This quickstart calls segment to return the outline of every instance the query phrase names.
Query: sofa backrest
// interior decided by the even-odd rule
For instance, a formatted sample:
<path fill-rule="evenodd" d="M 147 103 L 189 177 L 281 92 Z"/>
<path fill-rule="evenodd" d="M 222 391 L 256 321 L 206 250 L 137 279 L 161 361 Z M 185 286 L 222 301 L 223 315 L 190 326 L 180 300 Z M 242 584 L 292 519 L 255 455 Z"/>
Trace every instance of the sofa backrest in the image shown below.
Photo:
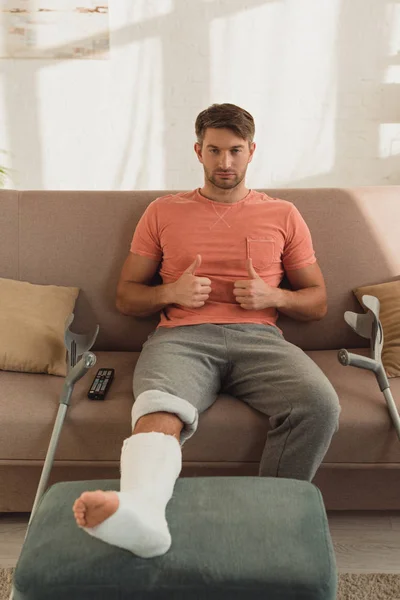
<path fill-rule="evenodd" d="M 49 285 L 75 286 L 81 289 L 75 308 L 75 317 L 72 329 L 77 332 L 87 331 L 97 322 L 101 328 L 93 350 L 138 351 L 159 320 L 157 315 L 141 319 L 120 314 L 115 307 L 116 288 L 123 262 L 128 254 L 134 229 L 145 208 L 154 199 L 172 191 L 20 191 L 0 190 L 0 277 Z M 265 189 L 266 194 L 292 202 L 299 209 L 310 229 L 317 258 L 326 282 L 328 294 L 328 315 L 320 321 L 303 322 L 281 315 L 278 324 L 287 340 L 306 350 L 314 350 L 369 347 L 369 341 L 355 334 L 344 320 L 344 311 L 364 312 L 351 290 L 356 287 L 400 279 L 400 186 L 348 188 L 346 189 Z"/>

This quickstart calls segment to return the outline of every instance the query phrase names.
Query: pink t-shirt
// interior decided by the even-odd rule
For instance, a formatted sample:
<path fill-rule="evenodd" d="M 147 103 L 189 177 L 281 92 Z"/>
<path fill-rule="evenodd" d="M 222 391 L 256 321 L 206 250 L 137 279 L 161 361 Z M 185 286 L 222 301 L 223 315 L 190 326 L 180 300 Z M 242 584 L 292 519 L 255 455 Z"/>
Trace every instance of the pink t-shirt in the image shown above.
<path fill-rule="evenodd" d="M 198 253 L 203 259 L 195 275 L 210 278 L 212 290 L 206 304 L 199 308 L 187 308 L 177 304 L 168 305 L 162 312 L 159 326 L 168 327 L 206 323 L 254 323 L 276 326 L 278 314 L 276 309 L 244 310 L 236 300 L 233 291 L 235 281 L 249 279 L 245 260 L 251 256 L 254 268 L 261 278 L 272 286 L 278 287 L 284 276 L 284 271 L 303 268 L 316 262 L 310 231 L 299 211 L 291 202 L 270 197 L 264 193 L 251 190 L 245 198 L 233 204 L 225 204 L 207 199 L 197 190 L 160 197 L 150 203 L 136 227 L 129 251 L 161 261 L 160 274 L 164 283 L 175 282 L 194 261 Z"/>

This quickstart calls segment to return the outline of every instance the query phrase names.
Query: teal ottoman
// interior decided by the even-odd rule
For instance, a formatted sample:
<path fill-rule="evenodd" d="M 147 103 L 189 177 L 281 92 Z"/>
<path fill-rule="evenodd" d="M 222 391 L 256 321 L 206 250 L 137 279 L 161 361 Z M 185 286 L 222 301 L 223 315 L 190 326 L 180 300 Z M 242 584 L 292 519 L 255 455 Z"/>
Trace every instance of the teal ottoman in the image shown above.
<path fill-rule="evenodd" d="M 336 599 L 337 579 L 335 557 L 322 496 L 315 484 L 294 479 L 253 477 L 182 477 L 177 480 L 173 496 L 167 507 L 167 517 L 172 538 L 172 546 L 166 554 L 157 558 L 144 559 L 92 537 L 76 525 L 72 511 L 73 502 L 85 490 L 119 490 L 119 480 L 81 481 L 58 483 L 49 488 L 43 496 L 32 521 L 14 575 L 14 600 L 192 600 L 262 600 L 332 600 Z"/>

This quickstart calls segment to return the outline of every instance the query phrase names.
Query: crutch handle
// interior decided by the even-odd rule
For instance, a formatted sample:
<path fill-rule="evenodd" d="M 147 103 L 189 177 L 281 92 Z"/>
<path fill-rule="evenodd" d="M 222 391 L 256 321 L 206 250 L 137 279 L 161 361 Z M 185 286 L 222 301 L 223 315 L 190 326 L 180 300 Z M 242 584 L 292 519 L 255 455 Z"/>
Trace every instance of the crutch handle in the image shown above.
<path fill-rule="evenodd" d="M 90 368 L 96 364 L 97 359 L 95 354 L 87 350 L 82 356 L 78 363 L 70 369 L 66 376 L 60 398 L 60 404 L 68 405 L 72 394 L 73 388 L 75 383 L 85 375 Z"/>
<path fill-rule="evenodd" d="M 66 377 L 65 382 L 68 386 L 76 383 L 91 367 L 95 365 L 96 361 L 96 356 L 92 352 L 88 351 L 83 354 L 80 360 L 75 366 L 71 368 Z"/>
<path fill-rule="evenodd" d="M 345 349 L 341 349 L 338 353 L 338 358 L 340 363 L 345 366 L 353 366 L 370 370 L 377 372 L 379 366 L 377 362 L 370 358 L 360 355 L 350 353 Z"/>
<path fill-rule="evenodd" d="M 341 349 L 338 353 L 338 361 L 344 366 L 352 366 L 373 371 L 377 378 L 380 389 L 382 391 L 389 387 L 389 383 L 384 370 L 382 364 L 368 357 L 356 354 L 350 353 L 345 349 Z"/>

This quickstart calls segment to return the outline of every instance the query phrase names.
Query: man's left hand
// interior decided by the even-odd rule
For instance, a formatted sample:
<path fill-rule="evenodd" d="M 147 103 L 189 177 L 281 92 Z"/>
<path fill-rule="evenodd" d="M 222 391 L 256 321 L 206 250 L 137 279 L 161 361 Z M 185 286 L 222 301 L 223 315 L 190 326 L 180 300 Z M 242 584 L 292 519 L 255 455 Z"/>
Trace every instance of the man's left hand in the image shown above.
<path fill-rule="evenodd" d="M 272 307 L 277 308 L 281 294 L 281 290 L 268 284 L 262 279 L 259 276 L 253 267 L 251 257 L 247 261 L 247 268 L 249 275 L 249 280 L 242 280 L 234 282 L 234 288 L 233 292 L 236 300 L 243 309 L 250 310 L 260 310 Z"/>

